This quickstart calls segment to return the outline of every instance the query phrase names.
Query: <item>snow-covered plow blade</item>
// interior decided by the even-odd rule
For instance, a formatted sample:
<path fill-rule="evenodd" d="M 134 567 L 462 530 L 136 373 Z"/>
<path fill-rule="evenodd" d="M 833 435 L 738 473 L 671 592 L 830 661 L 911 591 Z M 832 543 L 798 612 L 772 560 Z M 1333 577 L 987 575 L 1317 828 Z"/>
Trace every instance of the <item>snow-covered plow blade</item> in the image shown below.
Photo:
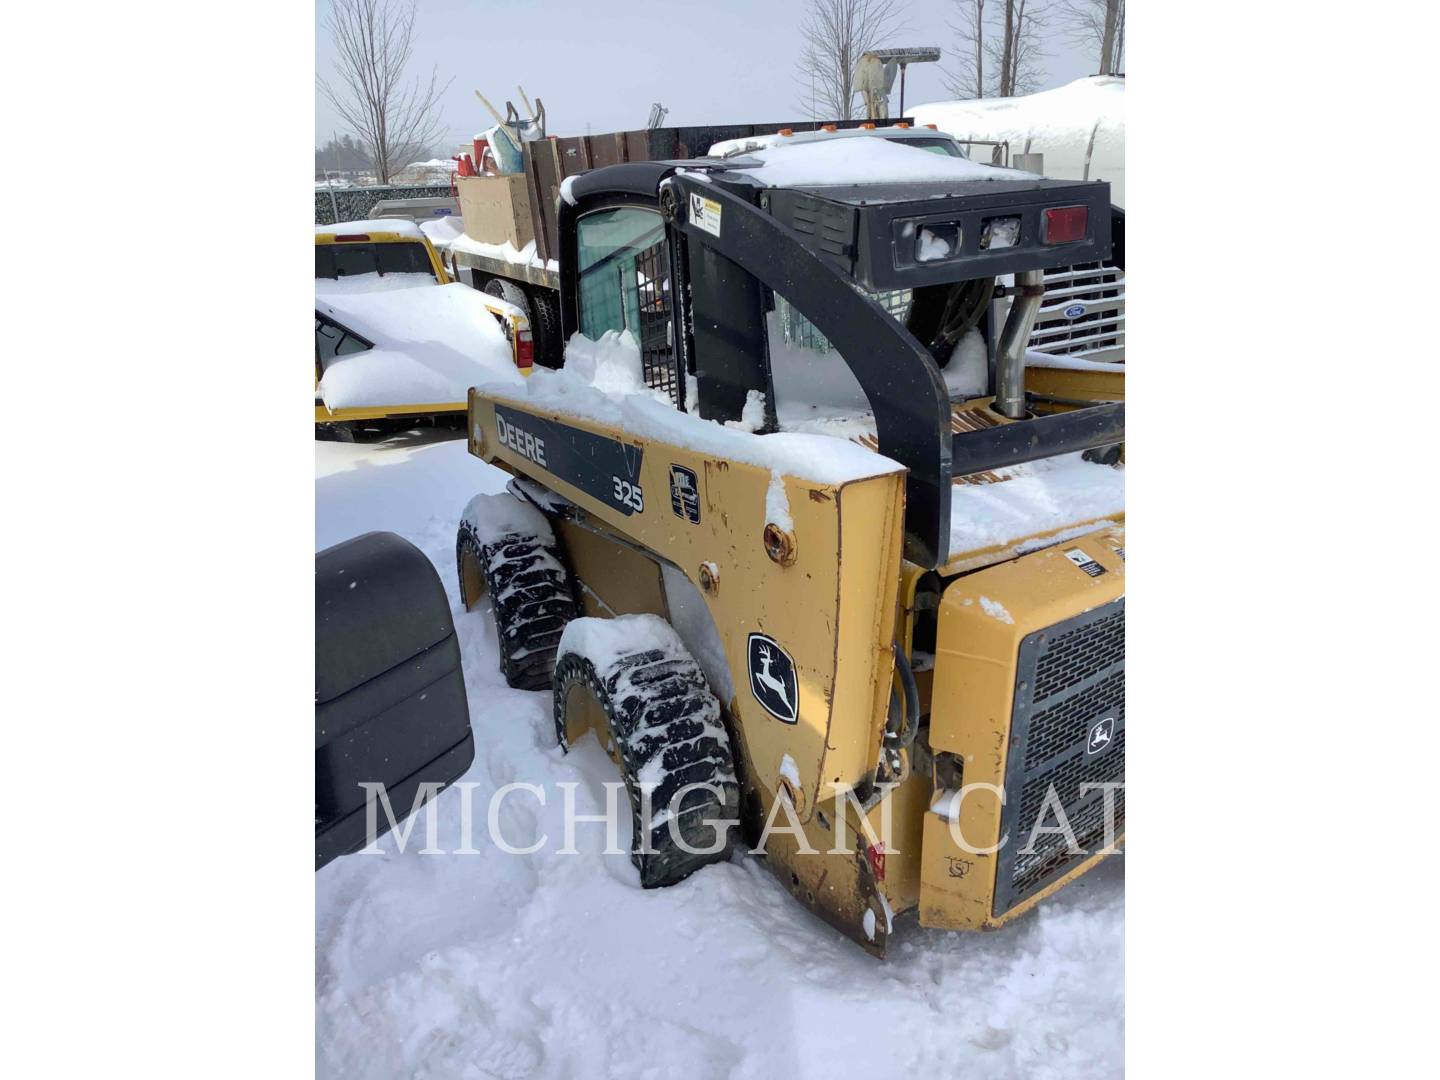
<path fill-rule="evenodd" d="M 474 754 L 459 648 L 445 592 L 429 560 L 416 547 L 392 533 L 371 532 L 321 551 L 316 558 L 316 869 L 339 856 L 359 850 L 389 828 L 391 818 L 379 800 L 379 784 L 397 823 L 468 769 Z"/>

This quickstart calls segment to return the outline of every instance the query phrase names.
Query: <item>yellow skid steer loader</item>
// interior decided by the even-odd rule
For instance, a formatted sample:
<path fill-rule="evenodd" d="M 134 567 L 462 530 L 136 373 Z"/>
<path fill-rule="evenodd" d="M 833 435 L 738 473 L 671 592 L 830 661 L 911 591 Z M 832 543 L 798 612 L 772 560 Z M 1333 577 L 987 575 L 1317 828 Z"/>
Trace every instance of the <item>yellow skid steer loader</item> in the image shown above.
<path fill-rule="evenodd" d="M 758 157 L 618 164 L 571 178 L 559 207 L 561 330 L 637 356 L 645 392 L 617 395 L 569 370 L 538 370 L 524 386 L 470 390 L 469 451 L 513 474 L 508 494 L 479 496 L 465 509 L 456 549 L 466 608 L 489 596 L 509 685 L 552 692 L 558 741 L 566 747 L 592 729 L 625 778 L 635 819 L 634 861 L 646 887 L 673 884 L 707 863 L 759 847 L 782 884 L 808 908 L 876 955 L 883 955 L 897 915 L 913 909 L 924 927 L 998 928 L 1094 867 L 1124 839 L 1124 663 L 1123 402 L 1036 416 L 1025 393 L 1025 351 L 1048 269 L 1109 257 L 1109 185 L 1044 179 L 963 163 L 948 181 L 790 183 Z M 799 347 L 790 332 L 801 315 L 831 346 L 822 354 Z M 1013 293 L 1004 326 L 991 326 L 995 289 Z M 974 331 L 986 350 L 956 349 Z"/>

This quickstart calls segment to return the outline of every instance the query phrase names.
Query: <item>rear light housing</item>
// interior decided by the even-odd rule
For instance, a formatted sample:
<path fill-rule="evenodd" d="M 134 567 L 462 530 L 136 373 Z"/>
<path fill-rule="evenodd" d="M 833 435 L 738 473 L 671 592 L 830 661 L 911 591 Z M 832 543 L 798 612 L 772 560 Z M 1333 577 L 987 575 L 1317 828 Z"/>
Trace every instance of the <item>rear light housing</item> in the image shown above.
<path fill-rule="evenodd" d="M 1047 245 L 1056 245 L 1084 240 L 1088 231 L 1088 206 L 1074 206 L 1046 208 L 1043 217 L 1042 242 Z"/>
<path fill-rule="evenodd" d="M 517 368 L 527 373 L 532 369 L 534 354 L 532 333 L 528 330 L 520 330 L 516 336 L 515 359 Z"/>
<path fill-rule="evenodd" d="M 334 237 L 334 241 L 339 243 L 350 242 L 369 242 L 372 238 L 367 234 L 341 234 Z"/>

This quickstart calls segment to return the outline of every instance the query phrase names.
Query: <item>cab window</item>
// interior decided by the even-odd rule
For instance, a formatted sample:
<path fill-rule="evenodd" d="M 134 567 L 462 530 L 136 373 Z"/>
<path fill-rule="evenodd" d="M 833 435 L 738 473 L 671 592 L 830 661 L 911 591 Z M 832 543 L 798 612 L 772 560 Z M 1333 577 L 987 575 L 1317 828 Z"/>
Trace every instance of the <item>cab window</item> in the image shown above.
<path fill-rule="evenodd" d="M 317 359 L 322 365 L 338 356 L 342 356 L 365 351 L 371 348 L 372 344 L 339 324 L 317 313 L 316 318 L 316 351 Z"/>
<path fill-rule="evenodd" d="M 663 242 L 664 230 L 659 213 L 631 206 L 598 211 L 581 218 L 577 224 L 580 324 L 581 332 L 591 339 L 597 339 L 607 330 L 630 330 L 639 341 L 641 285 L 637 262 L 654 262 L 654 249 Z"/>
<path fill-rule="evenodd" d="M 347 243 L 316 245 L 316 278 L 335 279 L 367 274 L 421 273 L 436 277 L 424 244 L 406 242 L 384 243 Z"/>
<path fill-rule="evenodd" d="M 663 391 L 678 405 L 680 393 L 670 318 L 670 272 L 665 230 L 657 210 L 628 206 L 594 211 L 577 221 L 577 247 L 579 319 L 580 332 L 594 341 L 608 331 L 627 331 L 639 348 L 645 381 L 651 389 Z"/>

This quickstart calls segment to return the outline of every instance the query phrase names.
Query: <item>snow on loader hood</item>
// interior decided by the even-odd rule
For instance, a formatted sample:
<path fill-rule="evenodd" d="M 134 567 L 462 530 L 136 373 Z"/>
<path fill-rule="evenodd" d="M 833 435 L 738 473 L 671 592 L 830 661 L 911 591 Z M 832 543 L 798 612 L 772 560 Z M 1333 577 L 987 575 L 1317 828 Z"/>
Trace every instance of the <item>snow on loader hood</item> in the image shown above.
<path fill-rule="evenodd" d="M 455 284 L 390 292 L 335 295 L 317 292 L 316 310 L 375 344 L 367 351 L 337 357 L 327 363 L 318 391 L 328 409 L 465 402 L 470 386 L 487 382 L 513 394 L 525 381 L 514 366 L 511 346 L 479 293 L 466 285 Z"/>
<path fill-rule="evenodd" d="M 731 168 L 767 186 L 784 187 L 807 186 L 834 186 L 865 183 L 937 183 L 963 181 L 1008 181 L 1040 179 L 1033 173 L 978 164 L 966 159 L 922 152 L 879 138 L 852 138 L 784 145 L 760 149 L 726 161 Z M 755 167 L 746 167 L 749 161 L 760 163 Z"/>

